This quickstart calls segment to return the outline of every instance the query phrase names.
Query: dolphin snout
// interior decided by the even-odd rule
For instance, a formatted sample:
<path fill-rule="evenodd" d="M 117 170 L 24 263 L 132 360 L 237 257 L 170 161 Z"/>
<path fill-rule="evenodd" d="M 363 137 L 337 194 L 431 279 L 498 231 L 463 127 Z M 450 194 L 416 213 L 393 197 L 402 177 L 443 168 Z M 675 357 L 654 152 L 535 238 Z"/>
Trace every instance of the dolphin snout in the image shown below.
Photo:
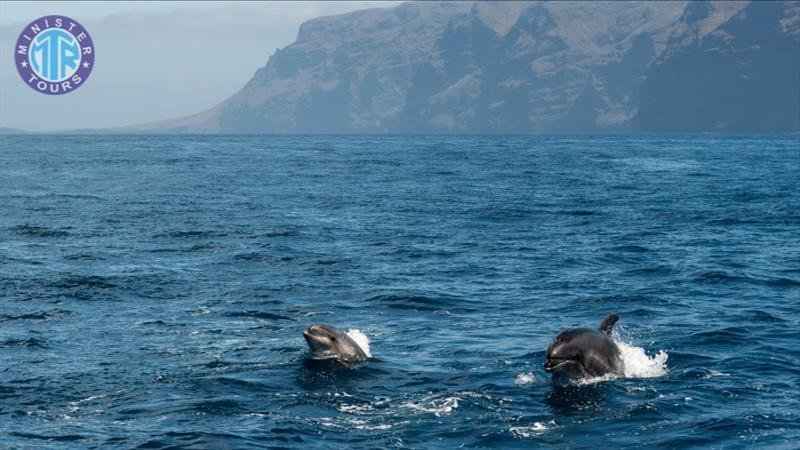
<path fill-rule="evenodd" d="M 544 369 L 548 372 L 552 372 L 572 364 L 577 364 L 577 361 L 571 359 L 563 358 L 548 357 L 544 364 Z"/>

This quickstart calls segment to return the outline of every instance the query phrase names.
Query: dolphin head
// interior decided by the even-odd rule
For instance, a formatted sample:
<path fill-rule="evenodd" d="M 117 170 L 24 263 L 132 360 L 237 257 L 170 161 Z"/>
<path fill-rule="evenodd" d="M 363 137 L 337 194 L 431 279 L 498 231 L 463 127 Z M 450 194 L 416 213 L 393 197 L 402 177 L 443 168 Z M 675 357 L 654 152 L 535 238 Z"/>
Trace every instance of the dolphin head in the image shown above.
<path fill-rule="evenodd" d="M 544 367 L 546 371 L 571 376 L 583 376 L 586 371 L 584 364 L 584 353 L 586 349 L 586 337 L 595 331 L 587 328 L 573 328 L 560 332 L 548 347 L 546 361 Z"/>
<path fill-rule="evenodd" d="M 361 359 L 366 358 L 366 354 L 356 342 L 345 333 L 333 327 L 322 324 L 314 324 L 307 328 L 303 333 L 305 339 L 311 351 L 315 356 L 351 359 Z"/>
<path fill-rule="evenodd" d="M 554 374 L 573 378 L 582 377 L 594 377 L 610 373 L 620 374 L 623 369 L 618 348 L 610 336 L 612 327 L 619 317 L 610 314 L 601 324 L 597 330 L 588 328 L 573 328 L 562 331 L 555 338 L 548 347 L 546 360 L 544 366 L 545 370 Z"/>

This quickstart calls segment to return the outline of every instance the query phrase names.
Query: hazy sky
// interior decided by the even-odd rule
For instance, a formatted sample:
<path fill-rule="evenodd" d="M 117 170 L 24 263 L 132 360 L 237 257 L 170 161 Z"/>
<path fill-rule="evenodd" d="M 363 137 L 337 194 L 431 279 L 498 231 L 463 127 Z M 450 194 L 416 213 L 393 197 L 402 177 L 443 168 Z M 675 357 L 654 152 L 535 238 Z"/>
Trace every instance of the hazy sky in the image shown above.
<path fill-rule="evenodd" d="M 369 8 L 394 6 L 400 2 L 43 2 L 18 2 L 0 1 L 0 126 L 39 131 L 122 126 L 166 119 L 199 112 L 217 104 L 241 88 L 278 48 L 282 48 L 294 41 L 300 24 L 311 18 Z M 50 96 L 35 92 L 21 80 L 12 62 L 15 42 L 23 27 L 38 17 L 58 14 L 69 16 L 84 25 L 93 38 L 96 52 L 95 68 L 84 86 L 66 95 Z"/>

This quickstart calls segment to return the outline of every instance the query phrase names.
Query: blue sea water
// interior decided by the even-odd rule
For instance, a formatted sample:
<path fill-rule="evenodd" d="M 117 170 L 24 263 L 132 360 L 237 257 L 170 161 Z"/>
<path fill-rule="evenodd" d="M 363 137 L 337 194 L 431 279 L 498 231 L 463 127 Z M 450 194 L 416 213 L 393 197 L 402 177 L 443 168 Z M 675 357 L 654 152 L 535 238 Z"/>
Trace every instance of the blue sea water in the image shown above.
<path fill-rule="evenodd" d="M 800 425 L 800 136 L 773 136 L 0 136 L 0 447 L 189 448 L 655 448 L 798 448 Z M 621 315 L 616 337 L 625 350 L 626 377 L 573 385 L 554 385 L 542 368 L 547 343 L 561 328 L 596 325 L 610 311 Z M 373 358 L 357 368 L 309 359 L 301 331 L 316 321 L 366 334 Z"/>

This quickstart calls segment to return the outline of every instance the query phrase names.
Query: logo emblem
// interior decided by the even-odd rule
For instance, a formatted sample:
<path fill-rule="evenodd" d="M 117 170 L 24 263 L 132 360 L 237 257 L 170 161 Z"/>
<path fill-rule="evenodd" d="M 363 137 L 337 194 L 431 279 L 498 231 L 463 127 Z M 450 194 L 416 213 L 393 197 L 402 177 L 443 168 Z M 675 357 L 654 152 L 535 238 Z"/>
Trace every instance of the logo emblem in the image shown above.
<path fill-rule="evenodd" d="M 38 18 L 23 29 L 17 40 L 15 50 L 15 61 L 18 72 L 25 83 L 38 92 L 53 95 L 65 94 L 73 91 L 85 83 L 94 66 L 95 54 L 94 44 L 88 32 L 80 23 L 66 16 L 53 15 Z"/>

